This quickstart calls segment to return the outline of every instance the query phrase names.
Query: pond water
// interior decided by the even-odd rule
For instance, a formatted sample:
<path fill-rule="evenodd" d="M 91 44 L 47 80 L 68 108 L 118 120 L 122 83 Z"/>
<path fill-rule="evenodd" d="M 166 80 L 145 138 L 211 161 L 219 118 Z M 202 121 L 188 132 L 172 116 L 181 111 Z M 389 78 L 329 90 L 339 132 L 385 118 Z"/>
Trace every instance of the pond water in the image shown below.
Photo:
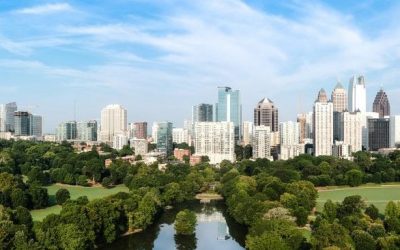
<path fill-rule="evenodd" d="M 104 246 L 99 249 L 108 250 L 117 250 L 128 249 L 137 250 L 158 249 L 162 250 L 177 249 L 182 249 L 189 250 L 193 249 L 210 250 L 214 249 L 223 250 L 228 250 L 244 249 L 245 236 L 247 232 L 245 227 L 238 224 L 227 214 L 225 205 L 220 201 L 212 201 L 209 203 L 203 204 L 198 201 L 193 201 L 176 206 L 172 209 L 164 211 L 160 217 L 156 220 L 154 224 L 142 232 L 120 238 L 115 242 L 109 245 Z M 192 236 L 179 236 L 175 235 L 174 222 L 176 214 L 183 209 L 188 209 L 196 213 L 197 219 L 196 233 Z"/>

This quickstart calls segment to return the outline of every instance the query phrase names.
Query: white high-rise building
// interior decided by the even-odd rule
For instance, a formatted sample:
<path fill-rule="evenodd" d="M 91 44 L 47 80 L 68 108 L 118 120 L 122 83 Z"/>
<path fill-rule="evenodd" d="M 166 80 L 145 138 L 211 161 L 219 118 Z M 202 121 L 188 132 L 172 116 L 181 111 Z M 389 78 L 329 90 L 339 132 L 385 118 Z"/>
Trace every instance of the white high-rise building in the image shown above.
<path fill-rule="evenodd" d="M 286 160 L 297 156 L 304 153 L 305 146 L 304 144 L 300 144 L 300 125 L 298 122 L 288 121 L 289 122 L 284 122 L 280 123 L 279 127 L 280 135 L 280 159 L 282 160 Z"/>
<path fill-rule="evenodd" d="M 271 130 L 269 126 L 266 126 L 262 125 L 260 126 L 255 126 L 254 128 L 253 143 L 253 158 L 257 159 L 258 158 L 266 158 L 272 160 L 271 153 Z"/>
<path fill-rule="evenodd" d="M 159 124 L 156 122 L 154 122 L 152 126 L 152 143 L 155 143 L 156 144 L 158 140 L 158 136 Z"/>
<path fill-rule="evenodd" d="M 341 122 L 343 143 L 345 145 L 349 145 L 350 147 L 350 151 L 349 153 L 357 152 L 362 150 L 362 124 L 363 118 L 361 112 L 343 112 L 341 115 Z"/>
<path fill-rule="evenodd" d="M 299 123 L 291 121 L 287 121 L 289 122 L 282 122 L 279 124 L 280 138 L 280 145 L 294 145 L 299 144 Z"/>
<path fill-rule="evenodd" d="M 328 101 L 326 93 L 324 89 L 321 89 L 319 92 L 318 97 L 314 105 L 314 123 L 313 121 L 314 127 L 313 131 L 314 133 L 314 156 L 327 155 L 332 155 L 333 133 L 333 106 L 332 102 Z"/>
<path fill-rule="evenodd" d="M 349 111 L 352 112 L 360 111 L 362 118 L 362 146 L 367 149 L 368 147 L 368 136 L 367 119 L 366 114 L 367 110 L 366 106 L 366 89 L 365 80 L 363 76 L 356 77 L 354 75 L 350 80 L 349 84 L 348 99 L 348 103 Z"/>
<path fill-rule="evenodd" d="M 243 145 L 245 146 L 250 144 L 250 145 L 252 144 L 253 128 L 253 123 L 248 121 L 244 121 L 243 124 Z"/>
<path fill-rule="evenodd" d="M 113 142 L 112 147 L 117 150 L 121 150 L 125 145 L 128 145 L 128 137 L 126 135 L 122 134 L 118 134 L 113 137 Z"/>
<path fill-rule="evenodd" d="M 400 116 L 391 116 L 390 119 L 390 134 L 389 132 L 390 138 L 390 147 L 393 148 L 400 147 Z"/>
<path fill-rule="evenodd" d="M 18 111 L 17 110 L 17 106 L 15 102 L 11 102 L 13 103 L 3 104 L 1 104 L 0 107 L 0 132 L 14 132 L 15 129 L 14 112 Z"/>
<path fill-rule="evenodd" d="M 134 138 L 135 136 L 135 127 L 136 129 L 135 123 L 128 123 L 128 132 L 127 134 L 129 138 Z"/>
<path fill-rule="evenodd" d="M 172 133 L 173 138 L 173 142 L 179 144 L 184 143 L 188 143 L 186 144 L 190 145 L 191 138 L 190 137 L 189 132 L 187 129 L 181 128 L 173 128 Z"/>
<path fill-rule="evenodd" d="M 104 108 L 101 112 L 101 121 L 100 140 L 103 142 L 109 143 L 113 142 L 114 136 L 119 135 L 125 135 L 127 131 L 127 110 L 120 105 L 116 104 L 112 104 L 114 105 L 109 105 Z"/>
<path fill-rule="evenodd" d="M 194 124 L 194 139 L 195 155 L 200 156 L 208 156 L 211 164 L 215 164 L 219 163 L 224 160 L 235 161 L 235 155 L 234 151 L 235 147 L 235 126 L 233 122 L 199 122 Z"/>

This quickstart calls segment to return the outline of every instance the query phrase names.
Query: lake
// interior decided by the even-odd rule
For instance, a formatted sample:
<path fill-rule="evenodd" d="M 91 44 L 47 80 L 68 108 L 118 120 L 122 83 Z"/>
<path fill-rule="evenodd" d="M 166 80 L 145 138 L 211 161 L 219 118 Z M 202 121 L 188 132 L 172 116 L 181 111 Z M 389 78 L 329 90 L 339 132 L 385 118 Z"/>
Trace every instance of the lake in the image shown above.
<path fill-rule="evenodd" d="M 142 232 L 120 238 L 116 242 L 99 248 L 105 250 L 117 250 L 128 249 L 137 250 L 158 249 L 162 250 L 167 249 L 182 249 L 189 250 L 193 249 L 208 250 L 214 249 L 223 250 L 228 250 L 244 249 L 245 237 L 247 230 L 245 227 L 238 224 L 227 214 L 226 207 L 222 201 L 213 201 L 203 204 L 198 201 L 194 201 L 178 205 L 173 208 L 162 213 L 156 220 L 154 224 Z M 174 223 L 176 214 L 182 209 L 188 209 L 195 212 L 197 217 L 196 233 L 192 236 L 175 236 Z"/>

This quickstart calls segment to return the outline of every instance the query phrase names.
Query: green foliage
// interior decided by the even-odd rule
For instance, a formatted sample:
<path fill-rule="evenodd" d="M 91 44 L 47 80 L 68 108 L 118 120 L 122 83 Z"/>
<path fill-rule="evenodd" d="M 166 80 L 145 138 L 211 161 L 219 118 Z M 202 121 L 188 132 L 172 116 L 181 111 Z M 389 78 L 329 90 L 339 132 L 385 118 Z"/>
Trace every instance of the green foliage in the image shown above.
<path fill-rule="evenodd" d="M 356 230 L 352 232 L 352 236 L 356 250 L 374 250 L 376 249 L 375 242 L 374 238 L 368 233 L 364 231 L 360 230 Z"/>
<path fill-rule="evenodd" d="M 191 235 L 195 233 L 195 229 L 197 222 L 196 216 L 194 212 L 193 212 L 186 209 L 181 211 L 176 215 L 174 226 L 176 233 L 176 234 L 187 235 Z"/>
<path fill-rule="evenodd" d="M 379 215 L 379 211 L 378 209 L 375 205 L 371 204 L 366 208 L 365 213 L 366 214 L 372 219 L 374 220 L 378 219 Z"/>
<path fill-rule="evenodd" d="M 59 189 L 56 193 L 56 202 L 58 205 L 62 205 L 63 204 L 69 199 L 70 199 L 70 194 L 68 190 L 63 188 L 61 189 Z"/>
<path fill-rule="evenodd" d="M 361 171 L 356 169 L 352 169 L 352 170 L 347 171 L 345 175 L 346 177 L 347 184 L 353 187 L 361 185 L 363 181 L 363 174 Z"/>

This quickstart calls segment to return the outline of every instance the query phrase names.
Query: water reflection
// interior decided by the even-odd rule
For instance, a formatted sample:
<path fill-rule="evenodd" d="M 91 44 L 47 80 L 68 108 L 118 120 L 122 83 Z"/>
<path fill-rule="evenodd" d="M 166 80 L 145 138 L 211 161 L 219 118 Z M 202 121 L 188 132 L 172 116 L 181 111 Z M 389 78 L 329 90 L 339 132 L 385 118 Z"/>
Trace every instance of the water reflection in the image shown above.
<path fill-rule="evenodd" d="M 244 249 L 244 242 L 246 233 L 246 229 L 242 226 L 238 224 L 231 218 L 227 215 L 225 205 L 221 202 L 213 201 L 206 204 L 202 204 L 197 201 L 182 204 L 177 206 L 173 209 L 165 211 L 157 220 L 155 224 L 144 231 L 136 234 L 121 238 L 114 243 L 103 247 L 104 250 L 113 249 L 119 250 L 120 249 L 144 250 L 151 249 L 180 249 L 184 250 L 201 249 Z M 173 224 L 177 213 L 183 209 L 189 209 L 196 213 L 198 224 L 196 228 L 196 234 L 192 236 L 181 236 L 175 235 Z"/>

